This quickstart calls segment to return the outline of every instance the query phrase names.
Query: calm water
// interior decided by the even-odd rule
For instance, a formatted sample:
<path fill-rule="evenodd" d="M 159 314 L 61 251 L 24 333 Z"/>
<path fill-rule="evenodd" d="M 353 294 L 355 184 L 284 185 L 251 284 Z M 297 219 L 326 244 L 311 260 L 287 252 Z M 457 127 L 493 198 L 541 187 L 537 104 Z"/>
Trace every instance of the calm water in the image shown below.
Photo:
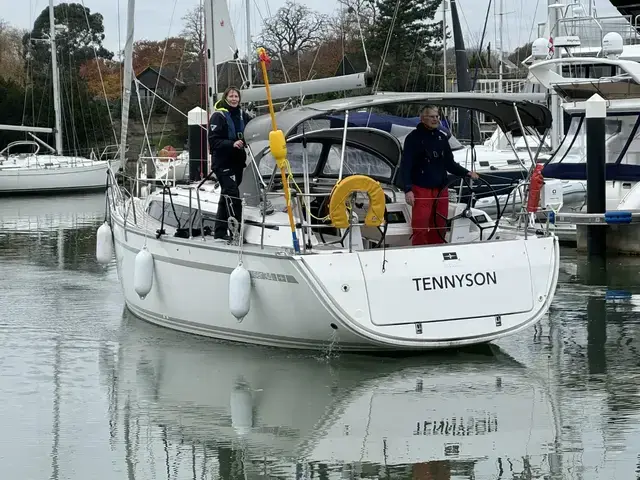
<path fill-rule="evenodd" d="M 227 344 L 178 333 L 147 324 L 126 313 L 114 265 L 103 268 L 94 260 L 95 232 L 104 216 L 103 195 L 32 199 L 3 199 L 0 203 L 0 474 L 2 479 L 73 479 L 246 479 L 269 478 L 502 479 L 640 479 L 640 397 L 638 377 L 640 372 L 638 260 L 610 261 L 605 270 L 592 268 L 570 251 L 564 252 L 561 282 L 549 319 L 517 336 L 497 343 L 492 349 L 405 358 L 375 358 L 357 355 L 325 356 Z"/>

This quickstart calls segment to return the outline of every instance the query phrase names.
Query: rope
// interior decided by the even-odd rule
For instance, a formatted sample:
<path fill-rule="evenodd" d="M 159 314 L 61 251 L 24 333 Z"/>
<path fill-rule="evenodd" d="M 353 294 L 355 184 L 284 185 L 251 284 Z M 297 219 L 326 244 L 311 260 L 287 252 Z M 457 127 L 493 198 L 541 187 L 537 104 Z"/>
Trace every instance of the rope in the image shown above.
<path fill-rule="evenodd" d="M 106 174 L 106 178 L 105 199 L 105 207 L 104 222 L 108 222 L 107 221 L 109 206 L 109 199 L 110 179 L 110 175 L 108 171 Z"/>
<path fill-rule="evenodd" d="M 245 224 L 244 215 L 241 216 L 238 240 L 239 249 L 238 252 L 238 264 L 241 265 L 243 264 L 242 256 L 243 252 L 244 238 L 244 228 Z M 245 206 L 245 202 L 243 198 L 242 203 L 242 208 L 244 212 Z"/>

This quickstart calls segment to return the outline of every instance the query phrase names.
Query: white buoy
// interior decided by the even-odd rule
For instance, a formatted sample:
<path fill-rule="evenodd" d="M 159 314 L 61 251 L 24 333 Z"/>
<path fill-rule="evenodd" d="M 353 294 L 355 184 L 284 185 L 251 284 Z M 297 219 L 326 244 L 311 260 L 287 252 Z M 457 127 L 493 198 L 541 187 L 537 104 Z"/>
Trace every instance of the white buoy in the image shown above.
<path fill-rule="evenodd" d="M 230 312 L 240 321 L 247 315 L 250 309 L 250 303 L 251 281 L 250 275 L 247 269 L 246 270 L 241 262 L 232 272 L 230 275 L 229 284 L 229 304 Z"/>
<path fill-rule="evenodd" d="M 134 267 L 134 289 L 141 299 L 144 299 L 151 290 L 153 282 L 153 257 L 146 247 L 143 247 L 136 256 Z"/>
<path fill-rule="evenodd" d="M 236 386 L 232 391 L 230 400 L 231 418 L 232 428 L 240 435 L 246 435 L 250 433 L 253 426 L 253 398 L 250 389 Z"/>
<path fill-rule="evenodd" d="M 113 253 L 113 247 L 112 232 L 110 227 L 106 221 L 99 228 L 97 232 L 96 249 L 96 258 L 99 264 L 107 264 L 111 261 Z"/>

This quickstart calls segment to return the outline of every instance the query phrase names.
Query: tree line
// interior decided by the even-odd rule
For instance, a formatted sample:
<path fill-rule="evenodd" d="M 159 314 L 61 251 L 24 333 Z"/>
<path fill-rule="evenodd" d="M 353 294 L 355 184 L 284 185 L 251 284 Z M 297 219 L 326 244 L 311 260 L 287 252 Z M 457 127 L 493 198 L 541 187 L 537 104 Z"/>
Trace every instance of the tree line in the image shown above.
<path fill-rule="evenodd" d="M 349 68 L 361 73 L 369 65 L 379 90 L 412 91 L 443 91 L 442 21 L 436 20 L 442 0 L 399 0 L 364 0 L 338 0 L 338 10 L 332 15 L 324 15 L 297 1 L 290 0 L 270 18 L 265 20 L 263 29 L 254 36 L 252 83 L 263 84 L 261 72 L 256 63 L 255 52 L 259 46 L 265 47 L 272 58 L 269 74 L 271 82 L 296 81 L 350 73 Z M 122 52 L 110 52 L 103 45 L 105 37 L 102 15 L 76 3 L 61 3 L 54 7 L 55 22 L 59 29 L 56 39 L 62 96 L 64 152 L 84 153 L 89 148 L 116 143 L 110 117 L 119 121 L 122 90 Z M 54 125 L 51 77 L 50 45 L 47 41 L 49 29 L 48 6 L 38 16 L 31 31 L 20 31 L 0 20 L 0 109 L 3 113 L 3 123 L 50 127 Z M 139 75 L 150 66 L 171 72 L 172 80 L 180 80 L 180 87 L 163 96 L 184 113 L 198 104 L 205 109 L 203 90 L 205 66 L 204 16 L 201 7 L 197 6 L 182 18 L 182 30 L 179 35 L 157 41 L 142 39 L 133 43 L 133 74 Z M 226 65 L 219 68 L 219 91 L 230 84 L 239 85 L 243 80 L 236 65 Z M 22 132 L 0 132 L 0 149 L 9 142 L 27 137 Z M 182 117 L 161 102 L 154 101 L 154 109 L 179 122 Z M 453 49 L 448 49 L 448 74 L 454 75 Z M 490 65 L 491 59 L 482 57 L 484 52 L 477 52 L 472 61 Z M 40 137 L 51 145 L 53 135 Z M 246 65 L 247 58 L 241 58 L 239 63 Z M 134 103 L 131 112 L 139 110 Z"/>

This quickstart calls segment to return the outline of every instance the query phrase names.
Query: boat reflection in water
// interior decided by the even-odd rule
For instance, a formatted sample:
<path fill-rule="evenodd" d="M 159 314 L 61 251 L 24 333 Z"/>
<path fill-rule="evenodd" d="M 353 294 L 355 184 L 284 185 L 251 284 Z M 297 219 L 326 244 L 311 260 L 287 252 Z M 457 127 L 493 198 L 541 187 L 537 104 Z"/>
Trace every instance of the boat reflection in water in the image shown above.
<path fill-rule="evenodd" d="M 313 354 L 227 344 L 166 330 L 143 322 L 125 311 L 118 351 L 102 363 L 112 372 L 115 412 L 124 411 L 122 419 L 111 424 L 122 424 L 130 478 L 170 478 L 427 478 L 431 479 L 536 478 L 558 470 L 555 453 L 558 433 L 552 400 L 543 381 L 494 346 L 480 354 L 466 353 L 399 358 L 346 355 L 331 359 Z"/>

